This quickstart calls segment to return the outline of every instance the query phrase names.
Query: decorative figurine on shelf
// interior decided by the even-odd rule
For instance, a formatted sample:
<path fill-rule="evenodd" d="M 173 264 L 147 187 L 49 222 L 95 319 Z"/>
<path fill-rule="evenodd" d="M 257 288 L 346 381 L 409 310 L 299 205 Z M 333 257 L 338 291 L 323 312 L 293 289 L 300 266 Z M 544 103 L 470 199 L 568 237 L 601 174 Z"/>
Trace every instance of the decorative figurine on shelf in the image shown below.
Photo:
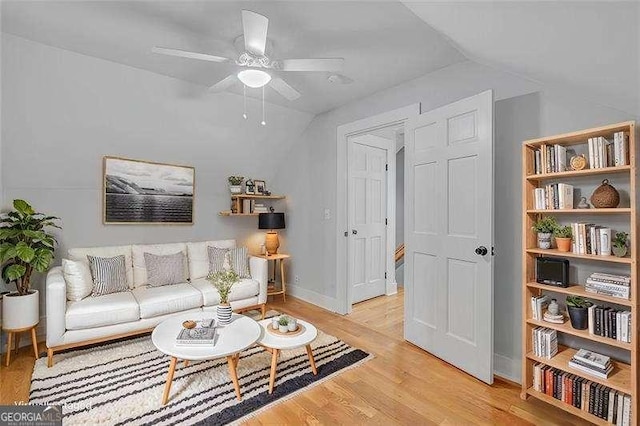
<path fill-rule="evenodd" d="M 620 196 L 618 191 L 610 184 L 608 179 L 604 179 L 599 187 L 595 189 L 591 196 L 590 200 L 592 205 L 596 208 L 616 208 L 620 201 Z"/>
<path fill-rule="evenodd" d="M 571 156 L 570 163 L 571 169 L 576 171 L 585 169 L 587 164 L 587 160 L 584 154 L 582 155 L 576 155 L 572 157 Z"/>
<path fill-rule="evenodd" d="M 248 194 L 252 195 L 255 194 L 255 185 L 253 180 L 251 179 L 247 179 L 247 180 L 245 183 L 245 193 Z"/>
<path fill-rule="evenodd" d="M 565 321 L 564 316 L 560 311 L 560 309 L 556 299 L 552 299 L 548 306 L 547 311 L 543 315 L 544 321 L 548 322 L 561 324 Z"/>
<path fill-rule="evenodd" d="M 582 197 L 581 196 L 580 201 L 577 205 L 577 208 L 580 209 L 589 209 L 590 207 L 591 206 L 587 203 L 587 199 L 586 197 Z"/>

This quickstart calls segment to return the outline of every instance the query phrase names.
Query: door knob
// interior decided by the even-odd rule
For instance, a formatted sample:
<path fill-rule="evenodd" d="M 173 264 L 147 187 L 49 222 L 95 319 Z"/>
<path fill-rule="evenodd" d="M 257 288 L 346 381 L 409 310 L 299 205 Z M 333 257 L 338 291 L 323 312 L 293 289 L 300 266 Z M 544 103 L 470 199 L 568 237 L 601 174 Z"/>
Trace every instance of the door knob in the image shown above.
<path fill-rule="evenodd" d="M 475 251 L 476 254 L 481 256 L 485 256 L 488 252 L 487 248 L 484 246 L 480 246 L 476 248 Z"/>
<path fill-rule="evenodd" d="M 358 231 L 354 229 L 352 229 L 352 234 L 355 235 L 359 232 Z"/>

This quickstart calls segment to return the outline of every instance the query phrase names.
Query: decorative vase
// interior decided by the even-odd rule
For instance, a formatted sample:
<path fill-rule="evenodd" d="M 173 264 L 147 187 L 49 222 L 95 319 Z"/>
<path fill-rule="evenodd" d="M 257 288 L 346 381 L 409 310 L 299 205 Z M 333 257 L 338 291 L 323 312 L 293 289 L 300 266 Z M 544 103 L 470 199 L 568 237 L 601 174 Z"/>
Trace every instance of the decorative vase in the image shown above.
<path fill-rule="evenodd" d="M 583 330 L 588 328 L 588 312 L 587 308 L 580 308 L 571 306 L 567 306 L 568 312 L 570 318 L 571 324 L 574 329 Z"/>
<path fill-rule="evenodd" d="M 288 331 L 288 325 L 279 325 L 279 331 L 282 333 L 287 333 Z"/>
<path fill-rule="evenodd" d="M 572 238 L 565 238 L 557 237 L 555 238 L 558 250 L 558 251 L 565 252 L 569 252 L 571 249 L 571 244 Z"/>
<path fill-rule="evenodd" d="M 619 193 L 613 186 L 609 185 L 608 179 L 604 179 L 599 187 L 595 189 L 591 196 L 590 200 L 592 205 L 596 208 L 613 208 L 617 207 L 620 201 Z"/>
<path fill-rule="evenodd" d="M 38 290 L 30 290 L 30 293 L 26 295 L 20 295 L 16 292 L 5 294 L 2 301 L 2 328 L 9 330 L 27 329 L 36 325 L 39 321 L 39 294 Z"/>
<path fill-rule="evenodd" d="M 559 313 L 559 306 L 557 303 L 556 299 L 552 299 L 547 308 L 549 313 L 553 315 L 558 315 Z"/>
<path fill-rule="evenodd" d="M 289 320 L 288 327 L 288 331 L 292 332 L 297 330 L 297 320 L 294 318 L 290 318 Z"/>
<path fill-rule="evenodd" d="M 217 306 L 217 316 L 218 324 L 221 325 L 226 325 L 230 324 L 232 316 L 232 309 L 230 305 L 231 304 L 225 303 L 227 304 L 221 304 Z"/>
<path fill-rule="evenodd" d="M 541 249 L 547 249 L 551 248 L 551 245 L 552 233 L 538 233 L 537 236 L 538 243 L 538 247 Z"/>
<path fill-rule="evenodd" d="M 626 245 L 622 246 L 613 245 L 612 248 L 613 254 L 617 257 L 625 257 L 627 253 L 628 250 Z"/>
<path fill-rule="evenodd" d="M 273 316 L 272 319 L 271 324 L 273 329 L 278 329 L 279 327 L 279 322 L 278 324 L 279 317 L 277 316 Z"/>
<path fill-rule="evenodd" d="M 229 186 L 231 194 L 241 194 L 242 192 L 242 186 L 240 185 L 231 185 Z"/>

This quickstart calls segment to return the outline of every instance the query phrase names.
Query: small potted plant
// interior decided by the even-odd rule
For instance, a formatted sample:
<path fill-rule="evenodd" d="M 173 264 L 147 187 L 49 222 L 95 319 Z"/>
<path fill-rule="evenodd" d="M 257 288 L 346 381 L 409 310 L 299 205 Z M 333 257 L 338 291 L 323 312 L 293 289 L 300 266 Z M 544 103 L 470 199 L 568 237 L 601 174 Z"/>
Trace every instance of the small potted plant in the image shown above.
<path fill-rule="evenodd" d="M 46 230 L 51 227 L 60 228 L 55 221 L 60 218 L 38 213 L 25 200 L 15 199 L 13 203 L 14 210 L 6 214 L 0 221 L 0 261 L 3 265 L 2 272 L 2 278 L 8 283 L 15 283 L 17 291 L 5 295 L 3 300 L 2 321 L 3 328 L 12 330 L 27 329 L 36 325 L 40 321 L 39 308 L 39 294 L 38 290 L 31 289 L 32 275 L 35 272 L 43 273 L 47 271 L 54 259 L 54 248 L 56 241 L 53 235 Z"/>
<path fill-rule="evenodd" d="M 293 332 L 297 330 L 298 326 L 297 321 L 295 318 L 289 317 L 288 326 L 288 331 Z"/>
<path fill-rule="evenodd" d="M 278 321 L 279 327 L 279 331 L 282 333 L 287 333 L 288 331 L 288 327 L 289 321 L 288 317 L 287 317 L 283 315 L 283 316 L 280 317 Z"/>
<path fill-rule="evenodd" d="M 538 247 L 542 249 L 547 249 L 551 248 L 551 243 L 552 235 L 559 225 L 554 217 L 546 216 L 541 218 L 535 222 L 532 228 L 537 234 Z"/>
<path fill-rule="evenodd" d="M 241 194 L 242 192 L 242 184 L 244 177 L 240 176 L 229 176 L 228 179 L 230 191 L 233 194 Z"/>
<path fill-rule="evenodd" d="M 566 304 L 572 327 L 575 329 L 583 330 L 588 328 L 588 308 L 594 304 L 592 302 L 580 296 L 568 296 L 566 299 Z"/>
<path fill-rule="evenodd" d="M 554 232 L 555 239 L 557 246 L 558 250 L 562 252 L 569 252 L 571 249 L 572 234 L 572 230 L 570 226 L 562 226 L 555 229 Z"/>
<path fill-rule="evenodd" d="M 238 274 L 232 270 L 223 270 L 211 274 L 206 278 L 214 285 L 220 296 L 220 303 L 217 307 L 217 319 L 219 325 L 228 325 L 231 321 L 232 313 L 232 309 L 229 302 L 229 295 L 234 284 L 236 284 L 239 280 Z"/>
<path fill-rule="evenodd" d="M 626 256 L 628 249 L 627 243 L 628 235 L 626 232 L 617 232 L 613 240 L 612 245 L 612 250 L 615 256 L 622 257 Z"/>

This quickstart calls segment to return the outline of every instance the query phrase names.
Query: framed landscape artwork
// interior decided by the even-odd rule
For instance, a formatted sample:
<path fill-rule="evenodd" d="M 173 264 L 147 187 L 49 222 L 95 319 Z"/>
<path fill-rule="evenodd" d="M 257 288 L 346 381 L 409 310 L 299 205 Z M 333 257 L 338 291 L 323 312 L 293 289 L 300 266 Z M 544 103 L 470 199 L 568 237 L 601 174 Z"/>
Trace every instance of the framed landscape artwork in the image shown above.
<path fill-rule="evenodd" d="M 103 161 L 103 223 L 108 224 L 193 224 L 193 203 L 195 184 L 195 171 L 193 167 L 159 163 L 106 156 Z"/>

